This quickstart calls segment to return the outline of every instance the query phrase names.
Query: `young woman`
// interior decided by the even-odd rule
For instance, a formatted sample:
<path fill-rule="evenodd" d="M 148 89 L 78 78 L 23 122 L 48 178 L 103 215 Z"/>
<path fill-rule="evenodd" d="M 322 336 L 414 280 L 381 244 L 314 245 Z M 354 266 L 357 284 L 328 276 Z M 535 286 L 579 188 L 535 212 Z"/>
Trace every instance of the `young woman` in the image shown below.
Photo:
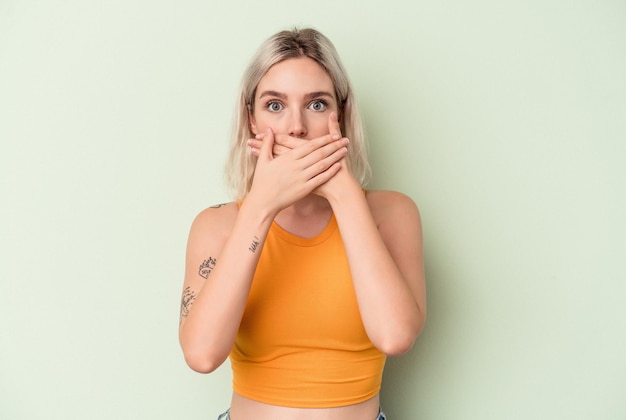
<path fill-rule="evenodd" d="M 324 35 L 312 29 L 278 32 L 261 46 L 244 75 L 227 172 L 237 201 L 204 209 L 193 222 L 189 235 L 179 337 L 187 364 L 198 372 L 210 373 L 230 357 L 233 373 L 233 394 L 230 409 L 219 419 L 250 420 L 370 420 L 386 418 L 380 409 L 379 393 L 386 356 L 400 355 L 409 351 L 425 322 L 426 306 L 420 219 L 417 208 L 411 199 L 397 192 L 364 190 L 369 171 L 361 122 L 349 81 L 333 45 Z"/>

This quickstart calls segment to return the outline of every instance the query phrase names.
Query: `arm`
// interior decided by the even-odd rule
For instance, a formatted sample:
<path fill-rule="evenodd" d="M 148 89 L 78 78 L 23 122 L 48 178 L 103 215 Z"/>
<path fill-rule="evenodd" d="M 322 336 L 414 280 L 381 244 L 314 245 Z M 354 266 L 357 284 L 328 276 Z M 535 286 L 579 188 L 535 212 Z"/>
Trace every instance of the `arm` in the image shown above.
<path fill-rule="evenodd" d="M 352 185 L 345 185 L 337 195 L 331 193 L 328 197 L 337 219 L 346 250 L 362 319 L 367 333 L 374 345 L 388 355 L 399 355 L 409 350 L 423 327 L 426 315 L 426 302 L 421 225 L 418 210 L 412 200 L 402 194 L 386 191 L 372 191 L 366 196 L 355 181 Z"/>
<path fill-rule="evenodd" d="M 401 354 L 409 350 L 424 325 L 426 312 L 425 278 L 423 265 L 421 224 L 418 210 L 412 200 L 402 194 L 382 191 L 370 192 L 365 196 L 342 159 L 340 171 L 314 191 L 329 201 L 337 219 L 346 250 L 361 314 L 367 334 L 375 346 L 388 355 Z M 284 135 L 279 137 L 273 149 L 274 155 L 281 155 L 302 144 L 303 140 Z M 342 137 L 336 116 L 329 117 L 329 131 L 334 138 Z M 249 143 L 258 150 L 261 143 L 258 139 Z"/>
<path fill-rule="evenodd" d="M 237 205 L 233 202 L 221 209 L 206 209 L 193 221 L 187 246 L 186 269 L 181 306 L 181 320 L 179 330 L 179 339 L 187 364 L 196 371 L 206 373 L 213 371 L 226 359 L 234 341 L 245 306 L 255 268 L 259 257 L 261 245 L 271 224 L 271 216 L 258 214 L 245 202 L 240 209 L 229 208 Z M 230 231 L 224 229 L 224 225 L 230 225 Z"/>
<path fill-rule="evenodd" d="M 315 191 L 326 198 L 330 203 L 337 220 L 346 251 L 361 315 L 368 337 L 377 348 L 388 355 L 399 355 L 409 350 L 423 327 L 426 315 L 426 302 L 421 223 L 418 209 L 411 199 L 404 195 L 388 191 L 371 191 L 366 196 L 351 174 L 343 159 L 341 171 Z M 338 121 L 334 117 L 329 124 L 329 132 L 336 137 L 341 137 Z"/>
<path fill-rule="evenodd" d="M 179 330 L 179 340 L 188 365 L 194 370 L 207 373 L 216 369 L 227 357 L 234 342 L 245 307 L 251 284 L 261 250 L 271 223 L 278 212 L 309 193 L 336 174 L 340 167 L 339 160 L 345 156 L 346 150 L 343 143 L 328 136 L 313 140 L 279 157 L 272 157 L 273 134 L 269 131 L 260 150 L 252 186 L 246 199 L 238 210 L 235 203 L 219 208 L 207 209 L 198 216 L 192 225 L 187 246 L 186 269 L 181 308 L 181 320 Z"/>

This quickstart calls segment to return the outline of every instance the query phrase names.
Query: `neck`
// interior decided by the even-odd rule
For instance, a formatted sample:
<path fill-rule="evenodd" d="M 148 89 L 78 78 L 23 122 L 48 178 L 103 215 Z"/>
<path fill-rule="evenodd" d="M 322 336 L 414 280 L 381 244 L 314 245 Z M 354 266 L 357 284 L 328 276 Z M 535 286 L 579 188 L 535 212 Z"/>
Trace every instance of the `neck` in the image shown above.
<path fill-rule="evenodd" d="M 311 194 L 294 203 L 290 206 L 284 209 L 279 213 L 288 214 L 292 216 L 310 218 L 308 217 L 322 216 L 326 216 L 332 211 L 329 203 L 325 198 L 312 194 Z"/>
<path fill-rule="evenodd" d="M 306 238 L 314 237 L 325 229 L 331 217 L 332 212 L 332 208 L 327 200 L 319 196 L 311 194 L 279 212 L 274 221 L 279 224 L 282 228 L 295 235 Z"/>

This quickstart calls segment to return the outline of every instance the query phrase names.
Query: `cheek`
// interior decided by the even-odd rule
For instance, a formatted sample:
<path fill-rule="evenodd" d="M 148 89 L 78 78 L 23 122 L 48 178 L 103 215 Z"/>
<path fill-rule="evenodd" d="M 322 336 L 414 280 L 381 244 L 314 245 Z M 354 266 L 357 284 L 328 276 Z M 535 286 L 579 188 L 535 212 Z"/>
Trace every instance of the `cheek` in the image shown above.
<path fill-rule="evenodd" d="M 328 134 L 329 130 L 328 113 L 314 113 L 308 118 L 307 125 L 308 130 L 311 135 L 317 137 Z"/>
<path fill-rule="evenodd" d="M 256 121 L 256 128 L 259 133 L 264 133 L 269 127 L 275 134 L 288 134 L 291 128 L 291 124 L 289 120 L 285 114 L 269 114 L 265 113 L 261 116 L 257 116 Z"/>

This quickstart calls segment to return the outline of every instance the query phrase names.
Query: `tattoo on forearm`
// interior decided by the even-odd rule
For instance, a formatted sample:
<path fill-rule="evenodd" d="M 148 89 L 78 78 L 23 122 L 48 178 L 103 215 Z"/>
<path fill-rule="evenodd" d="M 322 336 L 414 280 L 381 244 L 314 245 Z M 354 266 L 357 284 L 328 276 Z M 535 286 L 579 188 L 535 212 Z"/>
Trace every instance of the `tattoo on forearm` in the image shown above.
<path fill-rule="evenodd" d="M 211 208 L 219 208 L 226 205 L 227 204 L 229 203 L 220 203 L 222 204 L 218 204 L 211 206 L 209 207 Z"/>
<path fill-rule="evenodd" d="M 180 315 L 181 321 L 189 315 L 189 311 L 192 304 L 196 297 L 196 294 L 189 286 L 184 289 L 181 300 L 181 311 Z"/>
<path fill-rule="evenodd" d="M 209 259 L 203 261 L 199 268 L 199 275 L 206 279 L 208 278 L 208 276 L 215 267 L 216 263 L 216 259 L 211 257 L 207 258 Z"/>
<path fill-rule="evenodd" d="M 249 248 L 250 251 L 254 253 L 257 249 L 259 245 L 259 240 L 257 236 L 255 236 Z"/>

